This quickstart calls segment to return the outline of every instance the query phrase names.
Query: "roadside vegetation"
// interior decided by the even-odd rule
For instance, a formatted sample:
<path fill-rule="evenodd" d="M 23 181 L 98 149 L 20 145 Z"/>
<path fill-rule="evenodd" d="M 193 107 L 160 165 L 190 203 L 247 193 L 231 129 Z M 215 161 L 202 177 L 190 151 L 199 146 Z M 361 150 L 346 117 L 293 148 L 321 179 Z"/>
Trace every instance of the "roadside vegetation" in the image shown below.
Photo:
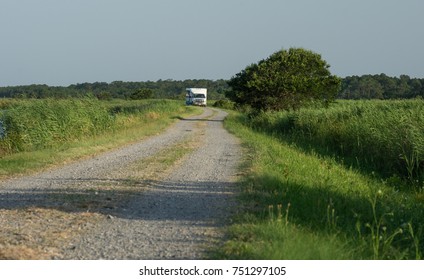
<path fill-rule="evenodd" d="M 184 106 L 181 101 L 163 100 L 134 100 L 130 101 L 122 100 L 100 101 L 95 98 L 88 97 L 80 99 L 4 100 L 0 105 L 0 116 L 2 131 L 0 142 L 0 176 L 7 176 L 49 166 L 100 152 L 139 140 L 144 137 L 157 133 L 173 122 L 176 118 L 193 112 L 197 108 Z"/>
<path fill-rule="evenodd" d="M 424 251 L 423 239 L 424 209 L 423 170 L 424 166 L 423 147 L 424 136 L 423 117 L 423 100 L 383 102 L 378 101 L 336 102 L 327 109 L 310 107 L 294 111 L 270 112 L 259 114 L 231 113 L 224 124 L 243 141 L 247 153 L 243 179 L 239 182 L 242 190 L 242 209 L 237 221 L 230 229 L 230 239 L 220 250 L 217 257 L 233 259 L 421 259 Z"/>
<path fill-rule="evenodd" d="M 294 143 L 305 151 L 313 151 L 321 155 L 332 156 L 348 167 L 357 169 L 367 173 L 373 172 L 377 175 L 392 182 L 395 188 L 409 188 L 418 189 L 422 188 L 424 179 L 424 100 L 419 99 L 415 100 L 393 101 L 340 101 L 328 108 L 305 108 L 295 111 L 269 112 L 259 114 L 250 120 L 251 126 L 269 135 Z M 403 186 L 400 181 L 406 181 Z"/>
<path fill-rule="evenodd" d="M 388 84 L 385 76 L 379 76 L 381 83 L 378 94 L 366 84 L 374 80 L 369 77 L 360 81 L 353 79 L 349 83 L 331 74 L 327 63 L 316 53 L 302 49 L 292 48 L 288 50 L 281 50 L 262 60 L 247 67 L 230 80 L 227 96 L 240 111 L 233 111 L 225 122 L 226 127 L 241 139 L 246 149 L 246 160 L 240 185 L 242 192 L 242 205 L 236 223 L 230 227 L 230 238 L 217 253 L 217 257 L 232 259 L 421 259 L 424 252 L 424 102 L 421 98 L 405 101 L 342 101 L 336 99 L 341 88 L 345 94 L 344 98 L 380 98 L 404 95 L 399 82 Z M 401 82 L 406 86 L 410 80 L 404 75 Z M 416 80 L 414 88 L 421 93 L 419 85 Z M 393 94 L 388 91 L 399 91 L 399 95 Z"/>

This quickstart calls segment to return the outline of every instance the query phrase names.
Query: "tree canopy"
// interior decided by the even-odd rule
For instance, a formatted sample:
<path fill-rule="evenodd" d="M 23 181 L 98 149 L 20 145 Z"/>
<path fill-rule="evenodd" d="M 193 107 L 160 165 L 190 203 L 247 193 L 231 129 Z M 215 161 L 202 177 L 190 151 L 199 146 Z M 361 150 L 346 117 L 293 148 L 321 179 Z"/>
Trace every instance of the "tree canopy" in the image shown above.
<path fill-rule="evenodd" d="M 100 99 L 123 98 L 121 99 L 146 98 L 162 98 L 179 99 L 183 100 L 185 97 L 185 89 L 189 87 L 201 87 L 208 88 L 208 99 L 224 99 L 226 91 L 230 89 L 226 80 L 209 80 L 203 79 L 195 80 L 161 80 L 155 81 L 133 82 L 116 81 L 109 83 L 104 82 L 84 83 L 74 84 L 66 87 L 60 86 L 37 85 L 37 84 L 32 85 L 0 87 L 0 98 L 63 98 L 87 96 L 87 94 L 95 96 Z M 337 98 L 344 99 L 406 99 L 420 97 L 424 98 L 424 78 L 413 78 L 406 75 L 400 75 L 400 77 L 391 77 L 384 74 L 374 75 L 349 76 L 342 79 L 341 87 L 337 94 Z M 226 96 L 242 105 L 244 101 L 243 97 L 247 97 L 246 93 L 253 93 L 247 88 L 244 94 L 237 93 L 234 89 L 243 90 L 243 80 L 237 80 L 237 87 L 233 84 L 233 88 Z M 258 64 L 252 64 L 231 79 L 232 83 L 237 76 L 244 79 L 250 79 L 257 66 Z M 266 89 L 265 85 L 266 79 L 262 79 L 262 81 L 255 86 L 259 87 L 259 85 Z M 271 94 L 267 94 L 265 98 L 271 98 Z M 137 93 L 143 93 L 141 98 Z M 255 69 L 250 70 L 246 70 L 251 67 Z M 265 64 L 260 66 L 264 68 Z"/>
<path fill-rule="evenodd" d="M 338 95 L 338 98 L 345 99 L 404 99 L 420 97 L 424 97 L 424 79 L 412 78 L 407 75 L 402 75 L 399 77 L 390 77 L 384 74 L 380 74 L 378 75 L 348 76 L 343 79 L 341 89 Z"/>
<path fill-rule="evenodd" d="M 241 105 L 246 104 L 257 110 L 278 110 L 297 109 L 305 103 L 311 100 L 316 100 L 329 101 L 334 99 L 338 92 L 340 85 L 340 78 L 330 74 L 329 65 L 326 61 L 322 59 L 320 55 L 308 50 L 301 48 L 291 48 L 288 50 L 281 50 L 273 54 L 266 59 L 260 61 L 247 67 L 239 73 L 232 77 L 228 83 L 231 89 L 227 94 L 228 98 Z"/>
<path fill-rule="evenodd" d="M 228 87 L 226 80 L 189 79 L 181 81 L 168 79 L 166 80 L 134 82 L 116 81 L 109 83 L 103 82 L 85 83 L 73 84 L 66 87 L 60 86 L 36 85 L 32 85 L 5 87 L 0 87 L 0 97 L 21 98 L 64 98 L 85 96 L 90 93 L 100 99 L 109 99 L 114 98 L 131 99 L 150 98 L 185 99 L 185 89 L 191 87 L 208 88 L 208 98 L 217 100 L 224 98 L 224 93 Z"/>

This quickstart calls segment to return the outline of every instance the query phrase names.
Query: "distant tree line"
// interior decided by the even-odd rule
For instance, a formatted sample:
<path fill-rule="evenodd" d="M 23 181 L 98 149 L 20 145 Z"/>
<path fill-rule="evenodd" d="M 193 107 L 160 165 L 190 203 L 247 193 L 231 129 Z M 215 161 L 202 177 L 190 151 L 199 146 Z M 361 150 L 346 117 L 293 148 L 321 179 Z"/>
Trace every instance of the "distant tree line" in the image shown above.
<path fill-rule="evenodd" d="M 195 79 L 182 81 L 174 80 L 165 80 L 138 82 L 130 82 L 116 81 L 109 83 L 103 82 L 85 83 L 75 84 L 65 87 L 58 86 L 38 85 L 15 86 L 9 87 L 0 87 L 0 98 L 4 97 L 13 98 L 64 98 L 85 96 L 89 93 L 101 99 L 110 99 L 114 98 L 129 99 L 157 98 L 174 99 L 184 99 L 186 88 L 193 87 L 208 88 L 208 98 L 218 100 L 225 98 L 225 94 L 229 89 L 228 81 L 221 79 L 220 80 Z M 337 98 L 342 99 L 406 99 L 420 97 L 424 97 L 424 79 L 412 78 L 406 75 L 402 75 L 399 77 L 390 77 L 384 74 L 378 75 L 349 76 L 341 79 L 341 87 L 337 94 Z"/>
<path fill-rule="evenodd" d="M 407 75 L 402 75 L 399 77 L 390 77 L 384 74 L 378 75 L 349 76 L 342 79 L 341 89 L 337 97 L 341 99 L 406 99 L 420 97 L 424 97 L 424 79 L 411 78 Z"/>
<path fill-rule="evenodd" d="M 86 96 L 89 94 L 93 95 L 100 99 L 110 99 L 114 98 L 129 99 L 144 99 L 148 98 L 169 99 L 185 99 L 185 89 L 191 87 L 208 88 L 208 99 L 223 99 L 226 91 L 228 88 L 227 81 L 223 80 L 216 80 L 196 79 L 182 81 L 170 80 L 165 80 L 138 82 L 130 82 L 116 81 L 109 83 L 101 82 L 74 84 L 66 87 L 57 86 L 39 85 L 14 86 L 10 87 L 0 87 L 0 97 L 17 98 L 65 98 Z"/>

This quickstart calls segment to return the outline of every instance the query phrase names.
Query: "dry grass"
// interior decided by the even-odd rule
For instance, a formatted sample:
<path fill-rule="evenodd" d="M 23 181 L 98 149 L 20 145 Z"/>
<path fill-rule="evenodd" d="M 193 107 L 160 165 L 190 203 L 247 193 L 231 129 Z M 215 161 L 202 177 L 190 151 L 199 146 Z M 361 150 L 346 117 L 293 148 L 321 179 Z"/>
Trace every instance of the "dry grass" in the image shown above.
<path fill-rule="evenodd" d="M 152 120 L 156 120 L 160 118 L 160 114 L 157 112 L 149 112 L 146 114 L 146 118 Z"/>
<path fill-rule="evenodd" d="M 69 244 L 75 236 L 81 234 L 96 223 L 100 219 L 104 219 L 101 215 L 93 213 L 69 213 L 54 209 L 34 208 L 28 208 L 26 209 L 4 209 L 0 210 L 0 259 L 7 260 L 25 260 L 52 259 L 60 256 L 61 248 L 64 244 Z"/>

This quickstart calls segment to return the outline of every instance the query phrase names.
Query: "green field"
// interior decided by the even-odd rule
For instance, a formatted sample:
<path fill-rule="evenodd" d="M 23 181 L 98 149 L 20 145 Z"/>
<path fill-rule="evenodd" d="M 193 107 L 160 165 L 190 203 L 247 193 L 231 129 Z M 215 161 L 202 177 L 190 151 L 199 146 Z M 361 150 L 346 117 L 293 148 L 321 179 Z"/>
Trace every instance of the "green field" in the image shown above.
<path fill-rule="evenodd" d="M 0 104 L 0 119 L 3 131 L 0 141 L 0 177 L 8 176 L 18 173 L 23 173 L 61 163 L 97 153 L 136 141 L 159 132 L 176 120 L 176 117 L 192 113 L 197 108 L 184 106 L 182 101 L 164 100 L 137 100 L 128 101 L 122 100 L 100 101 L 95 98 L 81 98 L 83 99 L 2 100 Z"/>
<path fill-rule="evenodd" d="M 382 102 L 378 101 L 338 102 L 327 109 L 317 108 L 308 108 L 293 112 L 267 113 L 251 116 L 240 113 L 231 113 L 225 123 L 228 129 L 241 138 L 246 150 L 246 163 L 243 169 L 244 175 L 240 183 L 242 194 L 242 207 L 234 225 L 230 229 L 230 240 L 213 255 L 218 258 L 241 259 L 420 259 L 424 251 L 423 241 L 424 207 L 423 176 L 424 107 L 423 100 Z"/>

